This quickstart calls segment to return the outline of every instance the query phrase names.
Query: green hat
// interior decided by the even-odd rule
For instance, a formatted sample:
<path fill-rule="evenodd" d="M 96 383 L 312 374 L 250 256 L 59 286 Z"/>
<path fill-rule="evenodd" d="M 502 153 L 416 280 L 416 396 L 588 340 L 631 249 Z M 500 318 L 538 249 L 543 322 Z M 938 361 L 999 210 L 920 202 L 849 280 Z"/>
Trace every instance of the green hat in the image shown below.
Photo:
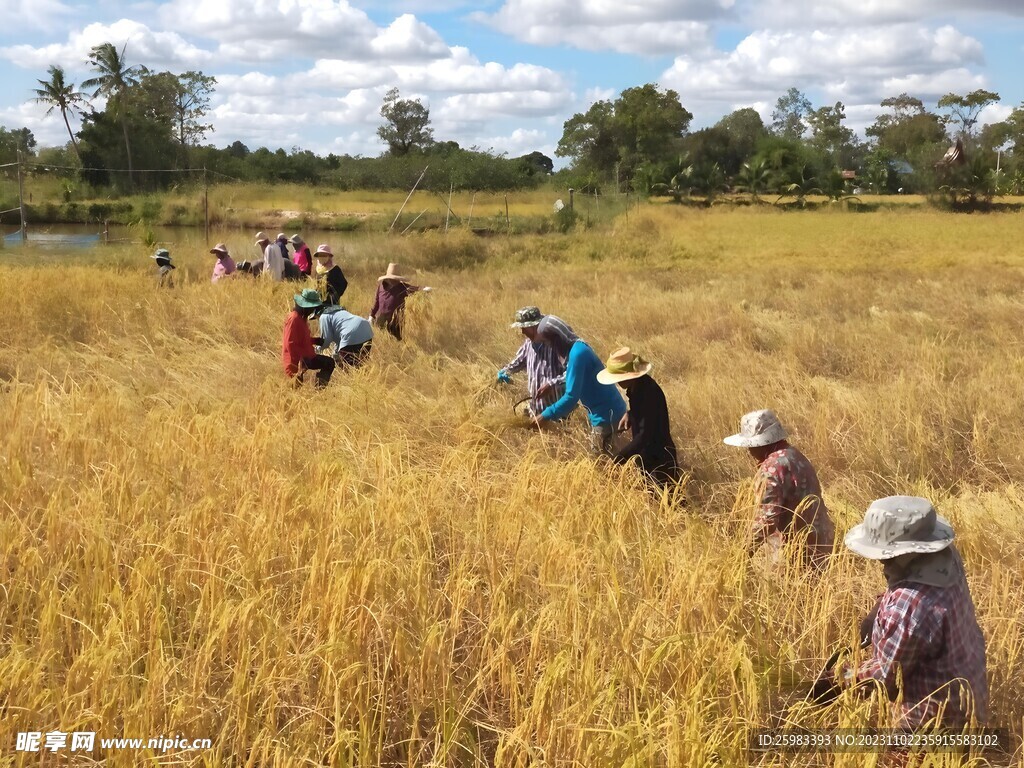
<path fill-rule="evenodd" d="M 300 293 L 294 295 L 294 301 L 297 306 L 304 308 L 317 308 L 321 306 L 323 302 L 317 290 L 308 287 Z"/>
<path fill-rule="evenodd" d="M 544 316 L 536 306 L 526 306 L 516 312 L 515 320 L 510 327 L 515 328 L 535 327 L 540 323 Z"/>

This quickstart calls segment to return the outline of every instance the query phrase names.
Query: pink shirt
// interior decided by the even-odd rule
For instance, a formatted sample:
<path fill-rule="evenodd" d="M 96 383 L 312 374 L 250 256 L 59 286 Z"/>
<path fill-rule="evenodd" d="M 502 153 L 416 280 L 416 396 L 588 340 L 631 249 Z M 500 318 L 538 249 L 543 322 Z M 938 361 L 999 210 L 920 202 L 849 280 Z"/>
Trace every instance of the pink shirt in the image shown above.
<path fill-rule="evenodd" d="M 234 260 L 229 256 L 218 257 L 213 270 L 212 282 L 216 282 L 221 278 L 230 275 L 236 271 L 236 266 Z"/>

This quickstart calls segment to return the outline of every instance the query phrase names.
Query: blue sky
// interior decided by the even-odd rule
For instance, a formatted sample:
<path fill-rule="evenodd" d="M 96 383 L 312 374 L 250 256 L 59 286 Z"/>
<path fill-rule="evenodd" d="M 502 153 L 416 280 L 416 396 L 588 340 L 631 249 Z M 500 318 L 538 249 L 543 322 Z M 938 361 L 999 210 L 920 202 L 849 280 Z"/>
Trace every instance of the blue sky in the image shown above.
<path fill-rule="evenodd" d="M 88 77 L 84 62 L 89 49 L 100 42 L 127 43 L 128 60 L 158 70 L 198 69 L 219 79 L 210 117 L 216 129 L 207 139 L 221 147 L 239 139 L 250 147 L 303 147 L 322 153 L 377 155 L 383 148 L 376 137 L 381 99 L 390 86 L 429 105 L 436 138 L 514 155 L 540 150 L 552 157 L 566 118 L 629 87 L 653 81 L 679 92 L 682 103 L 695 115 L 694 128 L 710 125 L 735 108 L 754 106 L 767 120 L 778 97 L 792 85 L 804 91 L 816 105 L 844 102 L 850 126 L 859 131 L 874 120 L 880 99 L 906 91 L 933 107 L 940 95 L 983 87 L 999 92 L 1003 100 L 982 119 L 999 120 L 1024 99 L 1019 73 L 1024 55 L 1024 3 L 1020 0 L 899 0 L 495 0 L 478 4 L 453 0 L 157 0 L 129 3 L 102 0 L 0 0 L 1 125 L 31 128 L 43 146 L 67 141 L 62 121 L 31 101 L 31 89 L 50 64 L 62 64 L 75 84 Z"/>

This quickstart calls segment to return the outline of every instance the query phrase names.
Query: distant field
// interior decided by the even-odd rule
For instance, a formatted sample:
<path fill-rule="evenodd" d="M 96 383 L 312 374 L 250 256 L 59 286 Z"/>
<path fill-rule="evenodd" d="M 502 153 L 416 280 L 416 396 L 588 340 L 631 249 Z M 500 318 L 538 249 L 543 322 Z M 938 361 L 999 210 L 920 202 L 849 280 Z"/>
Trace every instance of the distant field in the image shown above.
<path fill-rule="evenodd" d="M 1024 218 L 1018 215 L 953 215 L 917 210 L 856 214 L 650 205 L 594 229 L 563 235 L 478 238 L 466 233 L 336 238 L 351 286 L 344 303 L 366 315 L 377 276 L 394 260 L 436 291 L 412 298 L 406 343 L 376 340 L 371 364 L 317 392 L 289 387 L 280 368 L 280 332 L 295 286 L 208 282 L 212 264 L 197 240 L 177 249 L 179 287 L 157 291 L 148 249 L 140 245 L 72 253 L 0 250 L 0 416 L 1 700 L 0 744 L 13 744 L 17 731 L 94 731 L 104 736 L 180 735 L 213 740 L 206 753 L 109 752 L 111 766 L 159 760 L 193 765 L 682 766 L 880 765 L 876 755 L 754 756 L 746 752 L 748 728 L 769 725 L 824 727 L 887 724 L 885 705 L 848 694 L 826 711 L 801 704 L 805 687 L 835 645 L 853 640 L 856 623 L 884 586 L 880 567 L 841 551 L 818 582 L 783 564 L 744 558 L 753 467 L 744 453 L 720 444 L 746 410 L 773 406 L 817 468 L 841 538 L 872 498 L 897 492 L 928 495 L 956 529 L 988 647 L 992 724 L 1010 730 L 1010 754 L 990 754 L 991 764 L 1021 765 L 1024 715 L 1024 456 L 1020 434 L 1024 293 Z M 521 341 L 506 324 L 527 303 L 566 319 L 602 355 L 627 343 L 654 361 L 688 477 L 686 509 L 660 504 L 643 491 L 635 474 L 597 466 L 584 457 L 582 423 L 536 435 L 513 420 L 515 389 L 498 388 L 493 378 Z M 346 211 L 394 216 L 396 197 L 215 188 L 217 207 Z M 529 216 L 550 210 L 549 192 L 508 201 Z M 476 197 L 475 211 L 492 218 L 504 199 Z M 959 765 L 949 754 L 909 765 Z M 247 231 L 233 236 L 231 248 L 251 249 Z M 457 195 L 453 209 L 468 212 L 470 197 Z"/>

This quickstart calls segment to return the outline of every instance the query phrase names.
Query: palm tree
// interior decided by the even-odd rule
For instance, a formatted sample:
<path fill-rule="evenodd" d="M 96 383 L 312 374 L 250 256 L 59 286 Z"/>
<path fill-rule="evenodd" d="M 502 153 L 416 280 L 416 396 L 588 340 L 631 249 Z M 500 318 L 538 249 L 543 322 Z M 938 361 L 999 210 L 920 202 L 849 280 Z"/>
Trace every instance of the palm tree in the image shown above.
<path fill-rule="evenodd" d="M 766 160 L 760 156 L 753 158 L 750 162 L 744 163 L 740 172 L 736 178 L 737 188 L 750 194 L 752 202 L 756 204 L 761 202 L 760 194 L 767 191 L 771 180 L 771 171 Z"/>
<path fill-rule="evenodd" d="M 128 166 L 129 181 L 133 181 L 133 170 L 127 120 L 126 92 L 130 87 L 138 85 L 140 76 L 146 73 L 145 67 L 127 66 L 124 56 L 127 43 L 119 53 L 114 45 L 108 42 L 92 48 L 87 63 L 98 73 L 97 77 L 84 81 L 81 87 L 95 89 L 92 97 L 102 96 L 106 98 L 113 114 L 119 117 L 122 125 Z"/>
<path fill-rule="evenodd" d="M 63 67 L 51 65 L 48 69 L 50 80 L 36 80 L 42 88 L 32 89 L 36 96 L 34 100 L 38 103 L 43 103 L 51 105 L 45 114 L 50 115 L 58 107 L 67 128 L 74 151 L 81 164 L 81 159 L 76 140 L 69 123 L 68 114 L 80 111 L 80 106 L 85 100 L 84 94 L 76 91 L 74 84 L 65 81 L 65 73 Z"/>

